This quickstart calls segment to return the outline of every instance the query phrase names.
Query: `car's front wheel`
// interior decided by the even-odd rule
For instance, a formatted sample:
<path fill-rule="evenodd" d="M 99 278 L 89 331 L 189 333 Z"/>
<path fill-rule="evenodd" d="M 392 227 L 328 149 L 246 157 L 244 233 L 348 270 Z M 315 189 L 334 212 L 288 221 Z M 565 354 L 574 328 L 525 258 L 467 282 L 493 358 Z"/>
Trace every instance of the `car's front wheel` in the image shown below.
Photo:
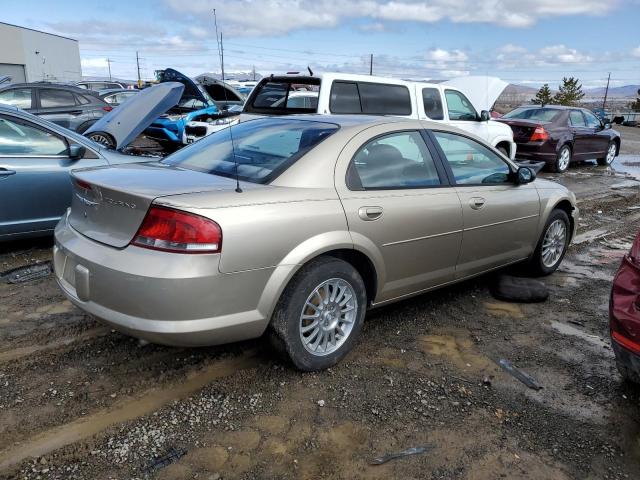
<path fill-rule="evenodd" d="M 286 352 L 294 365 L 302 371 L 313 371 L 325 369 L 337 363 L 351 350 L 359 335 L 364 319 L 367 303 L 367 296 L 363 280 L 355 268 L 345 261 L 331 257 L 320 257 L 305 265 L 294 277 L 284 291 L 274 312 L 271 324 L 271 336 L 277 348 Z"/>
<path fill-rule="evenodd" d="M 110 149 L 115 149 L 116 143 L 113 137 L 109 134 L 105 132 L 96 131 L 86 135 L 85 136 L 90 139 L 97 143 L 102 145 Z"/>
<path fill-rule="evenodd" d="M 602 166 L 606 166 L 611 164 L 614 161 L 617 154 L 617 146 L 615 142 L 610 142 L 608 146 L 607 151 L 605 157 L 599 158 L 597 160 L 598 164 Z"/>
<path fill-rule="evenodd" d="M 565 255 L 570 241 L 570 223 L 569 218 L 566 212 L 560 209 L 554 209 L 551 213 L 545 225 L 542 235 L 534 252 L 529 262 L 530 272 L 536 275 L 548 275 L 552 273 L 557 269 Z"/>

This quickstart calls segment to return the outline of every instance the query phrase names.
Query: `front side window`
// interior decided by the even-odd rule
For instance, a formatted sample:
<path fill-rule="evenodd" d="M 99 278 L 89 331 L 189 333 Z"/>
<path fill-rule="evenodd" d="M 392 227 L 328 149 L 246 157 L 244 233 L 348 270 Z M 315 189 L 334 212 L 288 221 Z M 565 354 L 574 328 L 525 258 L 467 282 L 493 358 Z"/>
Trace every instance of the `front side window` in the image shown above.
<path fill-rule="evenodd" d="M 338 130 L 337 124 L 272 117 L 243 122 L 216 132 L 166 158 L 163 162 L 168 164 L 202 172 L 233 178 L 237 175 L 240 180 L 256 183 L 267 183 L 275 178 L 322 141 Z"/>
<path fill-rule="evenodd" d="M 421 188 L 440 185 L 440 179 L 433 160 L 420 133 L 415 132 L 400 132 L 376 138 L 363 146 L 354 157 L 349 167 L 347 178 L 348 187 L 353 190 L 366 189 L 394 189 Z"/>
<path fill-rule="evenodd" d="M 449 117 L 450 120 L 455 120 L 476 121 L 478 117 L 477 113 L 471 102 L 467 99 L 465 95 L 458 91 L 452 90 L 445 90 L 445 95 Z"/>
<path fill-rule="evenodd" d="M 40 102 L 41 108 L 50 108 L 74 106 L 76 105 L 74 93 L 68 91 L 55 89 L 40 89 Z"/>
<path fill-rule="evenodd" d="M 32 96 L 31 89 L 27 88 L 21 88 L 19 89 L 13 89 L 0 92 L 0 103 L 11 105 L 21 109 L 28 109 L 32 108 Z"/>
<path fill-rule="evenodd" d="M 586 123 L 588 127 L 593 128 L 598 128 L 602 126 L 601 122 L 600 121 L 596 116 L 589 112 L 584 111 L 586 112 L 583 112 L 586 119 Z"/>
<path fill-rule="evenodd" d="M 494 184 L 510 183 L 510 168 L 495 152 L 475 141 L 461 135 L 445 132 L 433 131 L 434 135 L 443 152 L 455 178 L 456 184 L 463 185 Z"/>
<path fill-rule="evenodd" d="M 422 91 L 423 102 L 425 114 L 432 120 L 443 120 L 444 118 L 443 108 L 439 89 L 433 88 L 423 88 Z"/>
<path fill-rule="evenodd" d="M 586 123 L 583 116 L 581 111 L 576 110 L 572 110 L 569 115 L 570 123 L 572 126 L 579 127 L 585 127 Z"/>
<path fill-rule="evenodd" d="M 60 137 L 35 127 L 26 122 L 16 121 L 7 117 L 0 117 L 0 156 L 38 156 L 65 155 L 67 151 L 67 145 Z"/>

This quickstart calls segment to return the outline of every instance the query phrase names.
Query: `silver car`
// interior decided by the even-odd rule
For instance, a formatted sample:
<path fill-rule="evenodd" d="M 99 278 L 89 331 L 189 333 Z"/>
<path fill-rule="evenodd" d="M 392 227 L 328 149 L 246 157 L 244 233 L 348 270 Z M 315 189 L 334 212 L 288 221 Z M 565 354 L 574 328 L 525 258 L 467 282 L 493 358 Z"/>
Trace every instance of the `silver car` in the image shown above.
<path fill-rule="evenodd" d="M 365 311 L 518 262 L 526 262 L 534 274 L 550 274 L 558 267 L 574 233 L 577 214 L 574 195 L 561 185 L 538 179 L 527 167 L 519 167 L 479 139 L 457 129 L 440 124 L 383 117 L 303 115 L 247 121 L 213 134 L 159 162 L 74 171 L 74 203 L 55 230 L 54 262 L 57 279 L 66 296 L 77 306 L 121 331 L 152 342 L 184 346 L 211 345 L 258 337 L 267 331 L 301 370 L 317 370 L 336 364 L 354 345 L 363 324 Z"/>

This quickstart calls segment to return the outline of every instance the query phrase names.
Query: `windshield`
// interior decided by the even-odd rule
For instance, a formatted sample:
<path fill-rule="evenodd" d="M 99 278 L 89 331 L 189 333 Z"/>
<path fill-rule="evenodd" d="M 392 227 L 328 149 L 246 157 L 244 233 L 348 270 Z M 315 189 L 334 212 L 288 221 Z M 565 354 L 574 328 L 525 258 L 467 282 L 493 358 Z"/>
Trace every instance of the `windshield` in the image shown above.
<path fill-rule="evenodd" d="M 263 81 L 253 90 L 244 110 L 249 113 L 275 114 L 279 115 L 293 113 L 317 113 L 317 98 L 320 87 L 320 79 L 313 77 L 278 77 Z M 311 97 L 306 99 L 301 97 Z"/>
<path fill-rule="evenodd" d="M 547 122 L 551 122 L 560 114 L 560 110 L 550 108 L 538 107 L 532 108 L 518 108 L 504 115 L 502 118 L 521 119 L 542 121 Z"/>
<path fill-rule="evenodd" d="M 277 177 L 297 160 L 330 135 L 340 128 L 335 124 L 301 120 L 266 118 L 244 122 L 214 133 L 166 158 L 163 163 L 184 168 L 227 177 L 235 178 L 237 165 L 237 173 L 240 180 L 256 183 L 267 183 Z M 231 133 L 233 137 L 233 149 L 231 139 Z"/>

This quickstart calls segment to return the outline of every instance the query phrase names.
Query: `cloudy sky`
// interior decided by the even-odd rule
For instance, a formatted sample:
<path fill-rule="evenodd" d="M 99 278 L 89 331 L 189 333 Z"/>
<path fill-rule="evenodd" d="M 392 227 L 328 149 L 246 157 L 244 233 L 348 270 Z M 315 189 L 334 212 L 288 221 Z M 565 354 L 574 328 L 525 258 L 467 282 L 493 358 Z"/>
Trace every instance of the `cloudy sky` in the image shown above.
<path fill-rule="evenodd" d="M 154 70 L 170 66 L 191 75 L 220 69 L 212 11 L 216 9 L 219 30 L 224 37 L 225 71 L 250 71 L 253 67 L 262 74 L 307 69 L 368 73 L 370 53 L 375 74 L 417 79 L 442 78 L 472 74 L 492 74 L 511 82 L 534 86 L 548 82 L 554 88 L 564 74 L 578 76 L 586 87 L 603 86 L 610 71 L 613 85 L 640 83 L 640 0 L 352 0 L 211 0 L 61 1 L 49 2 L 22 0 L 3 10 L 2 21 L 79 39 L 84 75 L 107 75 L 107 57 L 114 76 L 135 79 L 135 51 L 140 51 L 142 76 L 151 79 Z"/>

